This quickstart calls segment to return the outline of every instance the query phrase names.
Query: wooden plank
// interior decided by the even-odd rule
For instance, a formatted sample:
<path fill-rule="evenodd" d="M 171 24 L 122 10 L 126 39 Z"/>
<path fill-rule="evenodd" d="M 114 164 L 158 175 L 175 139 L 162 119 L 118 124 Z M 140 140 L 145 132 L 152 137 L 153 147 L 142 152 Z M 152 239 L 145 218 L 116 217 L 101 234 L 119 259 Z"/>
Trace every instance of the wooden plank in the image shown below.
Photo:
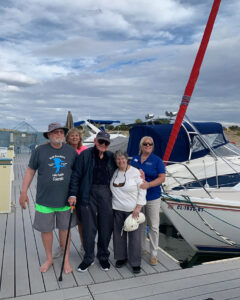
<path fill-rule="evenodd" d="M 53 265 L 56 275 L 56 279 L 59 285 L 59 288 L 69 288 L 76 287 L 77 285 L 77 283 L 73 274 L 74 273 L 67 274 L 63 273 L 63 281 L 59 282 L 58 280 L 61 269 L 62 261 L 62 257 L 58 259 L 56 259 L 53 261 Z M 56 247 L 58 244 L 56 239 L 54 239 L 54 243 Z"/>
<path fill-rule="evenodd" d="M 98 259 L 99 258 L 95 257 L 94 265 L 89 268 L 89 271 L 94 280 L 95 283 L 105 282 L 113 280 L 113 278 L 118 279 L 116 278 L 120 275 L 117 271 L 114 266 L 114 263 L 109 259 L 110 266 L 110 270 L 106 271 L 102 270 Z M 97 253 L 97 247 L 98 235 L 97 233 L 95 240 L 95 250 Z M 109 248 L 110 254 L 111 256 L 111 248 L 109 244 Z M 110 241 L 110 245 L 112 242 L 112 238 Z M 122 278 L 121 275 L 120 278 Z"/>
<path fill-rule="evenodd" d="M 165 267 L 159 262 L 158 263 L 156 266 L 151 266 L 152 270 L 154 271 L 150 272 L 151 269 L 150 269 L 148 274 L 149 274 L 153 273 L 151 274 L 158 272 L 158 273 L 162 272 L 166 272 L 168 269 Z M 144 255 L 143 254 L 143 259 L 141 260 L 145 261 L 146 264 L 150 266 L 150 257 L 151 257 L 149 253 L 148 253 Z"/>
<path fill-rule="evenodd" d="M 60 300 L 74 299 L 87 300 L 93 300 L 93 298 L 89 292 L 88 288 L 86 287 L 77 287 L 73 288 L 63 289 L 62 290 L 46 292 L 47 293 L 40 293 L 33 295 L 25 296 L 16 298 L 19 300 L 51 300 L 55 299 Z M 17 299 L 15 298 L 11 298 L 10 300 Z"/>
<path fill-rule="evenodd" d="M 48 272 L 44 273 L 41 274 L 39 269 L 41 264 L 45 262 L 46 259 L 45 252 L 42 242 L 41 235 L 40 233 L 36 231 L 35 233 L 33 230 L 33 233 L 36 243 L 38 259 L 38 264 L 36 268 L 35 267 L 35 272 L 37 272 L 39 278 L 41 276 L 42 283 L 46 291 L 50 291 L 54 290 L 59 289 L 59 285 L 58 284 L 57 279 L 54 268 L 52 267 L 49 268 Z M 31 217 L 31 224 L 28 225 L 32 228 L 32 224 L 34 217 L 35 211 L 33 207 L 30 207 L 29 210 Z M 30 279 L 32 282 L 38 279 L 34 277 Z"/>
<path fill-rule="evenodd" d="M 239 281 L 239 270 L 235 270 L 233 271 L 215 273 L 214 276 L 204 275 L 193 277 L 189 279 L 189 278 L 180 279 L 173 282 L 171 281 L 151 284 L 149 285 L 144 285 L 133 288 L 128 288 L 120 290 L 116 288 L 114 291 L 110 292 L 105 291 L 99 294 L 94 293 L 90 286 L 90 290 L 93 292 L 94 299 L 99 300 L 103 299 L 106 300 L 115 298 L 120 299 L 136 299 L 149 297 L 149 298 L 153 296 L 160 295 L 162 300 L 162 294 L 166 293 L 173 292 L 179 293 L 180 290 L 184 288 L 187 292 L 194 287 L 200 287 L 204 291 L 206 287 L 204 286 L 211 284 L 219 282 L 223 283 L 228 277 L 228 281 L 238 279 Z M 170 298 L 171 299 L 179 299 L 178 295 L 177 298 Z M 186 293 L 185 298 L 186 300 Z"/>
<path fill-rule="evenodd" d="M 87 271 L 83 273 L 76 270 L 78 266 L 81 262 L 83 258 L 82 252 L 81 254 L 80 251 L 80 239 L 78 231 L 76 228 L 72 228 L 74 229 L 71 229 L 71 242 L 72 240 L 70 251 L 70 261 L 73 267 L 73 272 L 75 279 L 77 282 L 79 286 L 84 285 L 95 283 L 89 271 Z"/>
<path fill-rule="evenodd" d="M 156 295 L 152 295 L 148 297 L 144 297 L 144 299 L 155 300 L 161 299 L 162 300 L 185 300 L 189 299 L 194 300 L 201 300 L 211 298 L 219 300 L 224 299 L 230 299 L 230 296 L 240 295 L 239 290 L 240 290 L 239 285 L 239 279 L 229 281 L 219 282 L 212 284 L 199 286 L 185 289 L 184 287 L 176 291 L 159 293 Z M 141 296 L 137 299 L 143 299 Z"/>
<path fill-rule="evenodd" d="M 132 278 L 142 276 L 147 274 L 147 271 L 144 271 L 148 269 L 146 265 L 142 260 L 141 264 L 142 269 L 140 273 L 139 274 L 135 274 L 132 272 L 132 268 L 128 262 L 125 266 L 124 266 L 121 268 L 115 268 L 115 265 L 116 261 L 114 258 L 113 242 L 113 238 L 112 238 L 109 245 L 110 255 L 109 260 L 114 267 L 121 276 L 121 277 L 125 279 L 130 278 Z"/>
<path fill-rule="evenodd" d="M 29 279 L 28 268 L 28 264 L 26 256 L 26 249 L 24 232 L 23 227 L 23 218 L 22 211 L 19 207 L 16 210 L 16 262 L 15 268 L 16 284 L 16 296 L 19 296 L 26 295 L 30 294 Z"/>
<path fill-rule="evenodd" d="M 63 273 L 63 281 L 61 282 L 58 281 L 62 263 L 62 257 L 53 260 L 53 266 L 49 268 L 48 272 L 42 274 L 46 290 L 47 291 L 55 290 L 61 288 L 68 288 L 77 286 L 77 283 L 74 275 L 72 274 L 67 274 L 67 275 Z M 39 255 L 40 263 L 40 264 L 44 263 L 46 258 L 45 253 L 45 251 L 42 242 L 41 236 L 40 232 L 34 231 L 34 235 L 36 239 L 37 247 Z M 57 237 L 56 239 L 56 234 L 58 234 L 58 230 L 54 235 L 53 244 L 53 249 L 57 248 L 59 244 Z M 32 221 L 33 221 L 35 212 L 34 206 L 30 206 L 29 209 L 30 209 Z M 70 262 L 72 265 L 71 256 L 71 252 L 70 255 Z"/>
<path fill-rule="evenodd" d="M 106 272 L 106 271 L 101 270 L 101 268 L 97 259 L 95 259 L 95 264 L 92 266 L 88 268 L 90 269 L 86 272 L 84 272 L 84 274 L 88 274 L 93 281 L 94 282 L 102 282 L 107 281 L 120 279 L 122 278 L 121 276 L 114 267 L 114 266 L 112 263 L 110 270 Z M 78 231 L 75 227 L 73 230 L 72 228 L 72 241 L 77 250 L 78 249 L 80 248 L 80 239 Z M 79 265 L 83 258 L 82 256 L 79 256 L 80 260 L 78 261 L 78 265 Z M 83 273 L 79 272 L 77 272 L 81 274 Z M 69 257 L 72 258 L 72 255 Z"/>
<path fill-rule="evenodd" d="M 23 218 L 25 234 L 26 242 L 26 249 L 28 264 L 28 268 L 30 284 L 30 293 L 37 293 L 45 291 L 45 288 L 42 275 L 39 270 L 40 265 L 39 260 L 37 248 L 32 226 L 29 210 L 30 209 L 25 209 L 27 210 L 23 210 Z"/>
<path fill-rule="evenodd" d="M 91 275 L 95 283 L 99 283 L 109 281 L 109 278 L 106 271 L 101 270 L 100 267 L 99 263 L 97 259 L 95 259 L 94 266 L 93 264 L 90 268 L 89 266 L 89 272 Z"/>
<path fill-rule="evenodd" d="M 204 286 L 203 289 L 204 290 L 202 294 L 193 296 L 194 297 L 188 297 L 184 299 L 195 300 L 209 299 L 210 298 L 219 300 L 232 299 L 239 299 L 240 292 L 239 283 L 239 279 L 238 279 L 230 281 L 228 286 L 227 287 L 225 283 L 221 282 L 212 286 L 212 292 L 209 291 L 209 288 Z"/>
<path fill-rule="evenodd" d="M 158 259 L 161 264 L 168 270 L 180 270 L 181 268 L 178 262 L 177 262 L 169 255 L 162 249 L 159 246 L 158 255 Z"/>
<path fill-rule="evenodd" d="M 14 231 L 14 213 L 9 213 L 7 217 L 7 222 L 6 235 L 4 251 L 3 257 L 2 272 L 0 298 L 4 298 L 13 297 L 15 296 L 15 272 L 14 267 L 15 257 L 14 248 L 15 250 Z"/>
<path fill-rule="evenodd" d="M 121 267 L 123 268 L 118 268 L 117 271 L 119 273 L 120 277 L 125 279 L 134 277 L 134 274 L 131 272 L 130 267 L 125 265 L 125 266 Z M 115 261 L 114 256 L 112 248 L 110 246 L 110 255 L 109 260 L 113 266 L 115 266 L 116 260 Z"/>
<path fill-rule="evenodd" d="M 118 270 L 118 271 L 124 279 L 131 278 L 137 277 L 136 276 L 132 271 L 132 267 L 127 263 L 126 265 L 121 268 L 116 269 Z M 110 262 L 111 260 L 114 265 L 115 265 L 116 261 L 114 258 L 113 243 L 113 239 L 111 239 L 109 247 L 111 251 L 110 252 Z M 141 274 L 142 273 L 138 274 L 141 275 Z"/>
<path fill-rule="evenodd" d="M 64 280 L 62 282 L 58 282 L 58 278 L 60 273 L 62 261 L 62 256 L 61 258 L 54 260 L 53 265 L 48 271 L 48 272 L 42 274 L 46 290 L 47 291 L 55 290 L 61 288 L 67 288 L 77 286 L 77 284 L 73 274 L 70 274 L 66 275 L 63 273 Z M 37 243 L 38 254 L 39 253 L 40 264 L 44 263 L 46 258 L 45 253 L 45 251 L 42 242 L 41 235 L 38 231 L 34 231 L 34 235 Z M 29 208 L 31 216 L 32 221 L 33 223 L 35 212 L 35 203 L 33 198 L 32 193 L 36 187 L 33 183 L 31 186 L 30 203 Z M 53 243 L 53 249 L 57 248 L 59 244 L 58 239 L 54 238 Z M 55 233 L 54 237 L 56 237 Z"/>
<path fill-rule="evenodd" d="M 127 265 L 120 269 L 114 269 L 115 262 L 111 244 L 110 251 L 110 261 L 112 265 L 110 271 L 106 272 L 101 270 L 97 260 L 94 266 L 90 267 L 89 272 L 82 273 L 76 272 L 75 267 L 72 275 L 64 275 L 63 284 L 59 285 L 57 281 L 61 264 L 61 258 L 54 261 L 54 266 L 46 273 L 42 275 L 39 271 L 39 266 L 41 259 L 45 260 L 45 252 L 42 245 L 41 237 L 37 232 L 33 233 L 32 226 L 26 223 L 28 222 L 32 223 L 34 212 L 34 204 L 36 189 L 36 175 L 29 191 L 30 205 L 29 209 L 30 213 L 28 221 L 24 215 L 24 225 L 32 232 L 31 240 L 37 243 L 36 251 L 38 260 L 37 264 L 37 272 L 42 278 L 43 285 L 48 292 L 44 293 L 37 293 L 34 291 L 32 295 L 24 296 L 27 299 L 52 299 L 57 296 L 59 299 L 94 299 L 89 293 L 75 296 L 71 294 L 71 290 L 77 289 L 78 287 L 70 288 L 71 284 L 80 285 L 88 285 L 95 299 L 108 299 L 112 298 L 128 300 L 128 298 L 135 299 L 181 299 L 203 299 L 211 297 L 219 299 L 230 299 L 230 294 L 232 299 L 239 299 L 239 289 L 237 284 L 239 280 L 240 260 L 229 261 L 213 264 L 198 266 L 190 269 L 178 270 L 180 266 L 165 254 L 160 252 L 159 257 L 160 264 L 153 267 L 148 264 L 149 254 L 143 258 L 142 266 L 143 272 L 136 277 L 132 274 L 130 266 Z M 78 265 L 82 258 L 79 248 L 80 244 L 79 239 L 78 232 L 75 227 L 72 231 L 72 243 L 70 253 L 70 262 L 73 267 Z M 15 177 L 14 189 L 16 202 L 18 203 L 17 195 L 27 164 L 29 158 L 28 154 L 19 158 L 16 168 L 19 177 Z M 0 238 L 5 236 L 5 229 L 4 218 L 0 215 L 0 232 Z M 66 289 L 63 288 L 68 286 L 66 298 L 61 298 L 62 296 L 57 293 Z M 22 229 L 16 228 L 19 232 L 19 242 L 16 238 L 16 244 L 23 243 L 20 237 Z M 21 222 L 18 210 L 16 216 L 16 220 L 21 228 Z M 0 259 L 5 249 L 0 243 Z M 27 245 L 28 241 L 26 241 L 27 254 L 32 250 Z M 54 238 L 54 246 L 58 246 L 58 240 Z M 30 283 L 33 280 L 30 275 Z M 16 271 L 17 280 L 19 276 Z M 25 216 L 28 211 L 24 211 Z M 18 249 L 16 249 L 16 259 Z M 153 272 L 165 272 L 163 273 L 155 273 Z M 99 283 L 92 284 L 94 281 Z M 128 280 L 120 278 L 129 278 Z M 23 299 L 23 296 L 17 299 Z M 17 282 L 16 283 L 16 292 L 17 290 Z M 174 270 L 170 272 L 166 271 Z"/>
<path fill-rule="evenodd" d="M 7 219 L 7 214 L 0 214 L 0 242 L 1 240 L 0 247 L 0 289 L 1 291 L 2 274 L 2 267 L 4 254 L 5 240 L 6 231 Z"/>
<path fill-rule="evenodd" d="M 119 269 L 115 268 L 115 261 L 110 260 L 110 256 L 109 258 L 109 261 L 111 266 L 110 270 L 107 272 L 107 276 L 108 275 L 110 280 L 117 280 L 122 279 L 122 277 L 118 271 L 118 270 Z M 109 248 L 111 258 L 112 256 L 113 258 L 113 253 L 112 249 Z"/>
<path fill-rule="evenodd" d="M 157 271 L 162 272 L 164 267 L 165 270 L 174 270 L 181 269 L 180 265 L 169 255 L 162 249 L 159 246 L 157 255 L 159 263 L 158 265 L 154 267 Z M 146 249 L 149 254 L 150 252 L 150 243 L 148 239 L 147 240 L 147 249 Z"/>
<path fill-rule="evenodd" d="M 210 272 L 213 277 L 217 274 L 236 270 L 240 269 L 240 264 L 235 262 L 231 261 L 226 263 L 225 261 L 224 266 L 220 263 L 213 264 L 209 265 L 198 266 L 194 268 L 187 269 L 161 273 L 135 278 L 131 278 L 127 280 L 118 281 L 107 283 L 101 284 L 97 284 L 91 287 L 92 293 L 100 293 L 103 291 L 112 291 L 124 289 L 129 288 L 134 288 L 140 286 L 144 286 L 172 281 L 183 279 L 189 280 L 194 277 L 201 275 L 202 276 L 206 275 L 207 277 Z"/>

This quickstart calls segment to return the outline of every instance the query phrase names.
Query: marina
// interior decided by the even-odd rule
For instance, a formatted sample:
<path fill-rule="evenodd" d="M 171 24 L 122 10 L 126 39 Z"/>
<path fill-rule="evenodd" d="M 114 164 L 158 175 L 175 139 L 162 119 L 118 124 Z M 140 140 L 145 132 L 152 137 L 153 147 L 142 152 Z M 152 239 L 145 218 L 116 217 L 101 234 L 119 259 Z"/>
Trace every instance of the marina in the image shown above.
<path fill-rule="evenodd" d="M 92 10 L 92 3 L 43 3 L 39 1 L 25 5 L 12 1 L 3 4 L 0 11 L 2 23 L 1 48 L 3 67 L 0 77 L 1 106 L 0 161 L 0 300 L 8 299 L 31 300 L 52 299 L 113 300 L 124 299 L 211 300 L 240 299 L 240 217 L 240 145 L 224 136 L 229 124 L 240 138 L 239 115 L 238 51 L 239 5 L 237 0 L 223 2 L 219 13 L 221 0 L 212 0 L 212 8 L 207 19 L 210 4 L 191 1 L 168 0 L 136 3 L 103 1 L 96 1 Z M 144 245 L 128 236 L 130 245 L 127 256 L 117 245 L 115 238 L 109 245 L 110 255 L 108 263 L 108 251 L 99 251 L 106 237 L 108 245 L 112 230 L 111 218 L 114 201 L 108 185 L 128 190 L 126 176 L 129 166 L 126 159 L 132 159 L 132 164 L 143 171 L 144 182 L 139 178 L 137 196 L 143 193 L 141 189 L 149 189 L 146 199 L 158 201 L 146 205 L 148 245 Z M 72 206 L 80 199 L 86 256 L 83 252 L 77 226 L 71 229 L 70 258 L 71 269 L 66 252 L 53 260 L 51 254 L 52 235 L 48 226 L 40 232 L 33 230 L 37 183 L 42 193 L 42 200 L 38 188 L 37 203 L 62 209 L 68 196 Z M 56 150 L 63 148 L 57 157 L 55 150 L 49 157 L 55 162 L 47 165 L 59 171 L 62 166 L 69 175 L 59 174 L 49 179 L 39 166 L 41 161 L 47 162 L 39 154 L 48 138 Z M 75 156 L 69 156 L 70 162 L 61 160 L 64 149 L 63 134 L 74 127 L 82 130 L 66 137 L 65 141 L 79 152 L 96 145 L 96 149 L 87 150 L 76 163 L 69 190 L 69 183 Z M 115 166 L 105 149 L 124 151 L 122 166 L 116 154 L 115 161 L 120 171 L 124 171 L 124 181 L 116 181 L 112 176 Z M 99 230 L 98 259 L 85 261 L 95 241 L 95 228 Z M 199 42 L 199 47 L 177 111 L 176 102 Z M 53 254 L 59 247 L 59 231 L 54 229 Z M 186 113 L 193 94 L 196 99 L 190 113 L 195 122 L 189 120 Z M 142 207 L 138 201 L 128 211 L 137 217 Z M 42 144 L 33 155 L 21 189 L 31 152 Z M 150 251 L 149 243 L 158 239 L 158 225 L 160 230 L 160 239 Z M 169 119 L 154 116 L 161 109 Z M 133 125 L 132 120 L 144 113 L 146 122 L 138 118 Z M 115 223 L 114 232 L 127 229 Z M 126 203 L 128 193 L 116 199 Z M 59 185 L 46 189 L 52 179 Z M 68 113 L 66 125 L 62 126 L 66 109 Z M 130 258 L 139 251 L 137 263 Z M 97 195 L 89 186 L 96 184 Z M 114 128 L 111 123 L 119 123 L 122 119 L 122 124 Z M 199 90 L 193 91 L 199 79 Z M 79 121 L 74 122 L 71 110 Z M 205 53 L 211 38 L 211 48 Z M 39 173 L 38 183 L 35 174 L 36 169 Z M 201 42 L 199 39 L 206 21 Z M 68 240 L 72 215 L 69 220 Z M 42 132 L 49 123 L 48 132 Z M 63 265 L 68 274 L 62 274 Z M 89 190 L 94 198 L 90 202 Z M 96 199 L 96 211 L 92 208 Z M 155 186 L 159 191 L 154 194 Z M 71 191 L 75 179 L 75 188 Z M 140 152 L 140 158 L 135 155 Z"/>
<path fill-rule="evenodd" d="M 62 299 L 147 299 L 209 299 L 239 299 L 240 291 L 239 284 L 240 270 L 240 259 L 237 258 L 214 263 L 201 265 L 186 269 L 181 269 L 178 262 L 160 248 L 158 254 L 159 264 L 153 267 L 148 264 L 149 254 L 143 256 L 142 263 L 142 272 L 134 276 L 128 265 L 120 269 L 115 269 L 112 247 L 110 256 L 111 268 L 108 272 L 102 271 L 97 261 L 84 273 L 80 273 L 75 270 L 81 259 L 79 235 L 76 229 L 72 229 L 72 238 L 70 254 L 70 261 L 74 269 L 72 274 L 63 276 L 63 282 L 58 281 L 62 258 L 55 259 L 53 265 L 47 273 L 40 274 L 38 266 L 46 259 L 39 232 L 33 231 L 32 224 L 34 212 L 34 203 L 36 184 L 36 179 L 32 182 L 29 192 L 30 205 L 27 210 L 22 210 L 18 203 L 18 199 L 22 180 L 30 154 L 19 154 L 14 159 L 14 180 L 12 186 L 12 209 L 10 214 L 0 214 L 0 271 L 0 299 L 11 299 L 16 298 L 20 300 L 37 299 L 51 299 L 55 298 Z M 58 246 L 57 234 L 55 234 L 53 249 Z"/>

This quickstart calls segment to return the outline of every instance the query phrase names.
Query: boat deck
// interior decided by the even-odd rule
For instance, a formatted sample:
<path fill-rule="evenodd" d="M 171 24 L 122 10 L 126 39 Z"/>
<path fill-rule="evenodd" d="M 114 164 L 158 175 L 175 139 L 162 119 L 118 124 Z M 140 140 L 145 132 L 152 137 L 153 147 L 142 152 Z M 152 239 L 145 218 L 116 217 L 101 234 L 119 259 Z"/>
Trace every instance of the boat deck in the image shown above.
<path fill-rule="evenodd" d="M 18 201 L 22 179 L 30 156 L 21 154 L 14 159 L 14 168 L 15 178 L 13 185 L 12 202 L 13 200 L 12 212 L 8 214 L 0 214 L 0 299 L 12 299 L 16 297 L 20 300 L 37 299 L 80 299 L 84 300 L 91 299 L 157 299 L 206 299 L 210 297 L 214 299 L 239 299 L 240 291 L 239 285 L 240 273 L 240 260 L 232 260 L 221 263 L 210 264 L 182 270 L 177 263 L 160 249 L 158 255 L 160 263 L 154 267 L 148 265 L 149 253 L 142 258 L 142 272 L 135 276 L 128 265 L 120 269 L 114 268 L 114 262 L 112 245 L 110 245 L 111 254 L 110 258 L 111 269 L 107 272 L 101 270 L 97 260 L 86 273 L 79 273 L 74 269 L 72 274 L 63 275 L 63 282 L 58 282 L 62 258 L 55 259 L 53 265 L 48 272 L 43 274 L 39 272 L 39 267 L 46 259 L 39 232 L 33 230 L 32 225 L 34 214 L 34 201 L 36 189 L 36 177 L 32 183 L 29 192 L 30 205 L 25 211 L 20 208 Z M 72 237 L 70 255 L 70 261 L 73 267 L 77 266 L 82 258 L 82 254 L 79 250 L 80 246 L 79 236 L 76 227 L 72 231 Z M 58 246 L 57 232 L 55 232 L 53 248 Z"/>

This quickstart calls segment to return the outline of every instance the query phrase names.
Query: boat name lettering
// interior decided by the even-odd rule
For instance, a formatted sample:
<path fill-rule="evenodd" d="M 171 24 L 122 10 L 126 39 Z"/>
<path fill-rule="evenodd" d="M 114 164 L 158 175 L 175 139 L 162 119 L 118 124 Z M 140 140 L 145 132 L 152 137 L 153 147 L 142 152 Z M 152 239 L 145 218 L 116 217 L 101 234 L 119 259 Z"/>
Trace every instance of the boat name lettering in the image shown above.
<path fill-rule="evenodd" d="M 203 212 L 204 209 L 201 207 L 194 207 L 187 205 L 177 205 L 177 209 L 180 210 L 196 211 Z"/>

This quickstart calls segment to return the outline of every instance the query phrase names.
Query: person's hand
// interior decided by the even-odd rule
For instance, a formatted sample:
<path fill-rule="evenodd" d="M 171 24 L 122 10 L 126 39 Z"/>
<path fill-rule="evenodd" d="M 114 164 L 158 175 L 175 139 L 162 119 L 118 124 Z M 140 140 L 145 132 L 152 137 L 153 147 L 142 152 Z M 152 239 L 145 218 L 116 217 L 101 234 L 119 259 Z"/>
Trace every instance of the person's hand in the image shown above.
<path fill-rule="evenodd" d="M 139 169 L 141 179 L 144 180 L 145 180 L 145 174 L 143 170 L 141 169 Z"/>
<path fill-rule="evenodd" d="M 149 182 L 145 181 L 140 185 L 141 190 L 142 189 L 146 189 L 150 188 L 150 186 Z"/>
<path fill-rule="evenodd" d="M 141 210 L 141 207 L 137 207 L 139 206 L 135 207 L 135 208 L 132 213 L 132 217 L 135 219 L 139 217 L 139 214 Z"/>
<path fill-rule="evenodd" d="M 21 209 L 26 209 L 26 202 L 28 206 L 29 204 L 29 199 L 27 195 L 27 192 L 21 192 L 19 200 L 20 206 L 23 208 Z"/>
<path fill-rule="evenodd" d="M 69 205 L 71 206 L 75 206 L 76 204 L 76 197 L 74 196 L 70 196 L 68 199 Z"/>

